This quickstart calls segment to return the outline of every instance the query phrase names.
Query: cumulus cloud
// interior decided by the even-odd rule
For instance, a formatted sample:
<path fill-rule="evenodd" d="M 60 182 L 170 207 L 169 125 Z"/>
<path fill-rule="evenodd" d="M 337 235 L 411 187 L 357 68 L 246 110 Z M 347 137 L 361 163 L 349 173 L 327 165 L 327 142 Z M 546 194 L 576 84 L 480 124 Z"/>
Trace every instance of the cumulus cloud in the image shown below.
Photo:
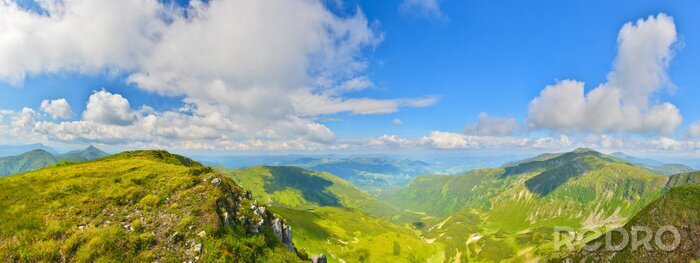
<path fill-rule="evenodd" d="M 403 123 L 404 122 L 400 119 L 396 119 L 398 118 L 392 120 L 392 124 L 396 125 L 399 126 L 397 125 L 402 125 Z"/>
<path fill-rule="evenodd" d="M 128 100 L 119 94 L 113 94 L 103 90 L 93 93 L 89 98 L 86 108 L 82 116 L 84 120 L 103 124 L 116 125 L 129 125 L 135 120 L 136 116 L 132 110 Z"/>
<path fill-rule="evenodd" d="M 480 113 L 478 118 L 477 123 L 467 125 L 464 130 L 466 134 L 479 135 L 488 135 L 501 136 L 512 135 L 517 132 L 521 130 L 521 126 L 514 118 L 510 117 L 498 117 L 490 116 L 486 113 Z"/>
<path fill-rule="evenodd" d="M 669 135 L 682 123 L 682 117 L 677 107 L 669 103 L 662 103 L 650 105 L 649 101 L 653 94 L 670 84 L 667 73 L 668 64 L 673 54 L 673 45 L 677 39 L 674 21 L 670 16 L 661 14 L 624 25 L 618 34 L 618 53 L 613 66 L 613 71 L 608 74 L 606 82 L 585 94 L 584 83 L 576 80 L 563 80 L 542 90 L 539 96 L 531 101 L 528 111 L 528 122 L 533 129 L 548 129 L 562 132 L 581 131 L 606 132 L 628 132 Z"/>
<path fill-rule="evenodd" d="M 19 134 L 30 131 L 34 128 L 35 124 L 36 113 L 33 109 L 25 107 L 18 114 L 12 118 L 11 124 L 11 128 L 14 132 Z"/>
<path fill-rule="evenodd" d="M 400 12 L 404 14 L 416 15 L 418 16 L 430 18 L 445 19 L 446 17 L 442 11 L 440 5 L 440 0 L 403 0 L 399 8 Z"/>
<path fill-rule="evenodd" d="M 74 0 L 70 1 L 39 1 L 43 11 L 35 12 L 8 0 L 0 4 L 0 79 L 17 84 L 28 75 L 48 73 L 75 72 L 85 73 L 122 72 L 128 75 L 127 81 L 144 90 L 166 96 L 181 96 L 193 115 L 200 116 L 215 130 L 224 126 L 236 136 L 245 139 L 281 138 L 288 134 L 296 139 L 333 140 L 333 134 L 324 124 L 313 121 L 320 115 L 348 112 L 354 114 L 382 114 L 396 111 L 402 107 L 423 107 L 435 104 L 436 98 L 384 99 L 346 97 L 345 93 L 366 89 L 375 86 L 365 74 L 367 66 L 365 54 L 382 42 L 383 35 L 375 30 L 359 8 L 354 14 L 339 16 L 328 10 L 321 0 L 298 0 L 246 1 L 242 0 L 192 1 L 185 8 L 155 0 L 117 0 L 99 1 Z M 89 122 L 127 126 L 138 119 L 128 111 L 128 105 L 116 97 L 102 98 L 99 92 L 82 118 Z M 111 107 L 119 110 L 110 113 Z"/>
<path fill-rule="evenodd" d="M 66 119 L 72 117 L 72 111 L 70 105 L 65 98 L 53 100 L 43 100 L 40 107 L 41 111 L 42 111 L 50 116 L 54 119 L 58 119 L 61 118 Z"/>
<path fill-rule="evenodd" d="M 164 7 L 155 1 L 126 0 L 122 1 L 90 1 L 86 0 L 64 1 L 36 1 L 47 15 L 24 8 L 13 1 L 0 1 L 0 24 L 3 28 L 0 32 L 0 79 L 16 83 L 20 81 L 28 74 L 50 73 L 68 70 L 83 72 L 94 72 L 108 66 L 127 70 L 136 68 L 139 58 L 153 46 L 152 40 L 157 38 L 157 31 L 164 27 L 165 23 L 158 18 Z"/>
<path fill-rule="evenodd" d="M 689 137 L 694 138 L 700 138 L 700 121 L 693 123 L 688 127 L 688 129 L 687 133 Z"/>

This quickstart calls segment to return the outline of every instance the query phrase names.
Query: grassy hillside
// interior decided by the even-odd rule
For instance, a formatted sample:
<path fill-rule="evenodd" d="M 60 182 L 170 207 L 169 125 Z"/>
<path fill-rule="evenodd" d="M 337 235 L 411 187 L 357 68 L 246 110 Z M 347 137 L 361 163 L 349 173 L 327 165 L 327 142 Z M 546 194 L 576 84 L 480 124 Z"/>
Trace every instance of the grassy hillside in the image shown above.
<path fill-rule="evenodd" d="M 289 223 L 294 229 L 294 239 L 296 247 L 304 250 L 311 254 L 317 254 L 322 253 L 329 256 L 329 262 L 412 262 L 441 261 L 440 244 L 433 244 L 421 239 L 412 229 L 388 222 L 382 219 L 370 216 L 358 210 L 341 207 L 322 207 L 306 210 L 272 207 L 274 211 L 284 216 Z"/>
<path fill-rule="evenodd" d="M 420 238 L 415 230 L 407 223 L 418 220 L 409 214 L 403 213 L 355 187 L 347 181 L 328 173 L 315 172 L 293 167 L 259 166 L 245 169 L 224 172 L 244 187 L 252 189 L 253 196 L 271 204 L 271 209 L 286 218 L 294 229 L 295 245 L 309 254 L 323 253 L 329 256 L 329 262 L 422 262 L 440 257 L 438 244 L 432 244 Z"/>
<path fill-rule="evenodd" d="M 465 207 L 481 209 L 489 209 L 491 205 L 489 199 L 504 190 L 503 186 L 508 184 L 511 180 L 505 180 L 499 177 L 505 171 L 502 169 L 479 169 L 464 174 L 456 175 L 425 175 L 417 177 L 404 187 L 394 193 L 389 193 L 385 195 L 379 195 L 382 199 L 400 208 L 417 212 L 422 212 L 432 216 L 443 217 L 455 212 Z"/>
<path fill-rule="evenodd" d="M 28 173 L 0 178 L 0 244 L 0 257 L 5 261 L 35 262 L 39 261 L 116 262 L 180 262 L 198 259 L 202 261 L 298 261 L 298 257 L 283 245 L 269 225 L 277 218 L 269 211 L 260 212 L 243 189 L 227 178 L 189 159 L 162 151 L 138 151 L 124 153 L 87 163 L 59 165 Z M 257 222 L 263 222 L 258 231 Z"/>
<path fill-rule="evenodd" d="M 332 174 L 320 172 L 315 172 L 296 167 L 286 166 L 258 166 L 239 170 L 221 171 L 226 175 L 230 176 L 245 188 L 251 190 L 256 198 L 275 206 L 297 209 L 308 209 L 327 206 L 354 208 L 371 215 L 398 222 L 408 222 L 415 218 L 379 200 L 354 186 L 350 183 Z"/>
<path fill-rule="evenodd" d="M 674 251 L 664 251 L 659 249 L 652 243 L 650 249 L 640 246 L 636 252 L 632 247 L 628 246 L 618 252 L 607 250 L 601 250 L 590 252 L 582 250 L 569 258 L 578 261 L 584 258 L 609 262 L 691 262 L 700 258 L 700 249 L 697 245 L 700 241 L 700 192 L 700 184 L 688 184 L 673 188 L 660 198 L 649 205 L 627 222 L 623 228 L 630 234 L 634 226 L 647 226 L 654 232 L 664 226 L 673 226 L 677 228 L 681 236 L 679 245 Z M 662 237 L 664 244 L 672 244 L 673 237 L 666 235 Z M 613 235 L 613 244 L 621 244 L 621 236 Z M 590 242 L 604 242 L 603 237 Z"/>
<path fill-rule="evenodd" d="M 566 226 L 578 229 L 586 228 L 603 230 L 622 225 L 646 205 L 661 195 L 669 181 L 676 180 L 682 183 L 691 179 L 661 176 L 634 165 L 624 160 L 587 149 L 579 149 L 570 153 L 546 154 L 522 161 L 510 163 L 499 169 L 482 169 L 459 175 L 427 175 L 418 177 L 396 192 L 381 197 L 395 206 L 436 217 L 424 219 L 424 237 L 446 244 L 446 258 L 459 258 L 463 260 L 487 261 L 497 255 L 497 261 L 508 259 L 518 261 L 524 261 L 551 254 L 551 234 L 554 226 Z"/>
<path fill-rule="evenodd" d="M 34 150 L 20 155 L 0 158 L 0 176 L 4 176 L 14 174 L 35 170 L 51 165 L 55 164 L 63 160 L 43 150 Z"/>

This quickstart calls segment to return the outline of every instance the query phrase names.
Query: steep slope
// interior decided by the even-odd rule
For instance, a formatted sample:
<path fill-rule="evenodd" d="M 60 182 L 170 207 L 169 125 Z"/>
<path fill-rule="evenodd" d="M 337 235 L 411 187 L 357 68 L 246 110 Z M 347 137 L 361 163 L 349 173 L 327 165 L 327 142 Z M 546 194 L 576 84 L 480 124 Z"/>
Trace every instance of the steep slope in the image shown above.
<path fill-rule="evenodd" d="M 80 159 L 89 160 L 94 160 L 102 158 L 103 158 L 110 155 L 109 154 L 93 146 L 88 146 L 87 148 L 80 150 L 76 150 L 72 151 L 59 155 L 60 157 L 65 158 L 71 158 L 71 157 Z"/>
<path fill-rule="evenodd" d="M 208 262 L 218 261 L 258 262 L 262 261 L 287 262 L 299 261 L 298 257 L 287 248 L 291 246 L 289 229 L 281 219 L 267 211 L 229 178 L 222 176 L 192 160 L 162 151 L 138 151 L 123 153 L 92 162 L 60 165 L 0 179 L 0 246 L 0 258 L 6 261 L 35 262 L 39 261 L 122 262 L 179 262 L 197 260 Z"/>
<path fill-rule="evenodd" d="M 332 174 L 320 172 L 315 172 L 296 167 L 286 166 L 259 166 L 238 170 L 221 171 L 230 176 L 245 188 L 251 190 L 256 198 L 275 206 L 297 209 L 307 209 L 327 206 L 353 208 L 364 212 L 370 215 L 379 217 L 389 220 L 402 221 L 411 219 L 408 215 L 362 191 L 348 182 Z"/>
<path fill-rule="evenodd" d="M 579 149 L 573 152 L 541 155 L 531 159 L 510 163 L 499 169 L 482 169 L 459 175 L 432 175 L 420 176 L 392 195 L 380 196 L 385 200 L 403 209 L 420 212 L 437 218 L 425 218 L 424 237 L 433 239 L 447 245 L 446 258 L 459 258 L 465 261 L 481 261 L 497 256 L 500 262 L 502 255 L 511 255 L 511 260 L 526 261 L 552 252 L 548 243 L 552 242 L 551 235 L 554 226 L 565 226 L 577 229 L 606 229 L 623 224 L 646 205 L 661 195 L 669 180 L 676 178 L 658 175 L 631 164 L 627 161 L 588 149 Z M 463 227 L 464 222 L 469 222 L 470 227 Z M 678 176 L 678 182 L 687 180 Z"/>
<path fill-rule="evenodd" d="M 481 169 L 458 175 L 425 175 L 417 177 L 404 187 L 394 193 L 388 193 L 384 195 L 380 195 L 380 198 L 400 208 L 417 212 L 422 212 L 432 216 L 441 217 L 446 216 L 459 210 L 466 207 L 488 210 L 492 206 L 488 200 L 504 190 L 503 186 L 509 184 L 511 180 L 498 177 L 504 173 L 504 169 L 498 169 Z"/>
<path fill-rule="evenodd" d="M 697 245 L 700 241 L 700 192 L 700 184 L 688 184 L 673 188 L 657 200 L 651 203 L 624 225 L 623 229 L 628 233 L 632 233 L 632 227 L 648 227 L 653 233 L 666 226 L 674 226 L 680 235 L 680 242 L 676 248 L 671 251 L 665 251 L 658 248 L 654 241 L 650 242 L 650 247 L 640 246 L 635 252 L 632 246 L 627 246 L 619 252 L 602 249 L 592 252 L 582 250 L 569 258 L 578 262 L 583 258 L 605 262 L 691 262 L 700 258 L 700 249 Z M 664 244 L 672 245 L 674 241 L 672 235 L 667 234 L 660 237 Z M 613 244 L 621 244 L 623 238 L 618 235 L 612 235 Z M 604 237 L 591 241 L 592 245 L 597 242 L 604 243 Z"/>
<path fill-rule="evenodd" d="M 669 190 L 673 187 L 674 187 L 686 184 L 700 184 L 700 172 L 692 172 L 690 173 L 686 173 L 678 174 L 670 176 L 666 185 L 665 190 Z"/>
<path fill-rule="evenodd" d="M 34 150 L 20 155 L 0 158 L 0 176 L 4 176 L 14 174 L 35 170 L 60 162 L 63 159 L 56 157 L 50 153 L 43 150 Z"/>
<path fill-rule="evenodd" d="M 439 257 L 437 249 L 438 244 L 430 244 L 416 235 L 415 230 L 402 222 L 418 221 L 415 217 L 401 212 L 358 189 L 348 182 L 332 174 L 309 171 L 301 168 L 289 167 L 260 166 L 239 170 L 223 171 L 244 187 L 251 189 L 254 196 L 271 204 L 270 209 L 288 219 L 289 223 L 294 229 L 295 243 L 299 249 L 309 254 L 326 253 L 330 262 L 401 262 L 426 261 L 434 257 Z"/>

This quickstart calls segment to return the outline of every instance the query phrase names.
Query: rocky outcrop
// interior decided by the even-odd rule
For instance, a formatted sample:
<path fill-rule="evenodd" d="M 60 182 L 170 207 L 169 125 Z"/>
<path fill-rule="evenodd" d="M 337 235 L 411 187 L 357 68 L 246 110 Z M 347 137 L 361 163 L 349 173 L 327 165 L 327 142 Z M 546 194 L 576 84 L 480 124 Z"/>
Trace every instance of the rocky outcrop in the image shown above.
<path fill-rule="evenodd" d="M 327 259 L 325 255 L 324 254 L 320 254 L 312 257 L 311 260 L 312 263 L 327 263 Z"/>
<path fill-rule="evenodd" d="M 281 220 L 282 219 L 275 218 L 272 223 L 272 228 L 273 232 L 278 239 L 281 240 L 284 245 L 289 249 L 293 251 L 294 251 L 294 245 L 292 239 L 292 228 Z"/>
<path fill-rule="evenodd" d="M 224 198 L 220 198 L 217 202 L 218 213 L 222 222 L 222 226 L 232 226 L 238 224 L 244 225 L 250 234 L 258 234 L 267 228 L 271 229 L 275 236 L 283 243 L 285 247 L 291 251 L 296 252 L 292 239 L 292 230 L 291 226 L 287 225 L 284 219 L 268 210 L 264 205 L 260 205 L 256 200 L 252 199 L 252 192 L 241 189 L 234 184 L 230 184 L 225 180 L 214 178 L 211 183 L 221 188 L 229 194 Z"/>

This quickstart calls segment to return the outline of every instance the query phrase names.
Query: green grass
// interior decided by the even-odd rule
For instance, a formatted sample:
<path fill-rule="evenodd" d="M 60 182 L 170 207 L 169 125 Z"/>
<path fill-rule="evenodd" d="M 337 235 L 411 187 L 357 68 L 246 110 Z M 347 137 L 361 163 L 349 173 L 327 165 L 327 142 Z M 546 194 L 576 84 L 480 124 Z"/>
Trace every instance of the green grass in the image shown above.
<path fill-rule="evenodd" d="M 341 259 L 347 262 L 425 262 L 438 252 L 438 246 L 434 244 L 429 244 L 418 237 L 415 232 L 406 227 L 393 224 L 382 219 L 370 216 L 357 210 L 340 207 L 323 207 L 307 210 L 300 210 L 278 207 L 274 207 L 274 211 L 280 214 L 293 226 L 295 243 L 298 249 L 303 249 L 310 254 L 316 254 L 323 253 L 329 256 L 329 262 L 337 262 Z"/>
<path fill-rule="evenodd" d="M 232 226 L 224 222 L 222 213 L 230 210 L 238 196 L 243 196 L 243 190 L 232 181 L 189 159 L 162 151 L 138 151 L 124 153 L 88 163 L 62 165 L 0 179 L 0 248 L 0 258 L 9 261 L 35 262 L 40 261 L 112 262 L 121 261 L 141 261 L 182 262 L 197 257 L 206 261 L 226 260 L 243 262 L 262 261 L 297 261 L 298 257 L 284 248 L 268 229 L 254 236 L 242 222 Z M 253 219 L 257 218 L 248 207 L 253 200 L 242 198 L 238 215 Z M 215 177 L 224 179 L 220 186 L 215 186 L 208 181 Z M 201 254 L 195 253 L 193 249 L 195 243 L 203 246 Z M 202 231 L 206 232 L 205 238 L 197 236 Z"/>
<path fill-rule="evenodd" d="M 399 210 L 394 207 L 383 202 L 354 186 L 350 183 L 332 174 L 320 172 L 315 172 L 296 167 L 284 166 L 259 166 L 238 170 L 231 170 L 219 169 L 222 173 L 231 177 L 243 187 L 252 191 L 255 198 L 262 200 L 274 206 L 298 209 L 308 209 L 327 206 L 353 208 L 361 211 L 369 215 L 380 217 L 390 221 L 402 223 L 417 221 L 417 217 Z"/>
<path fill-rule="evenodd" d="M 680 245 L 676 250 L 668 252 L 657 249 L 654 244 L 649 251 L 642 246 L 635 252 L 629 245 L 619 252 L 601 250 L 592 252 L 580 251 L 569 256 L 572 260 L 579 260 L 586 256 L 590 260 L 595 259 L 612 262 L 691 262 L 700 258 L 697 245 L 700 240 L 700 184 L 692 183 L 672 188 L 664 195 L 646 207 L 622 227 L 630 234 L 633 226 L 643 226 L 648 227 L 654 232 L 664 226 L 673 226 L 678 230 L 681 236 Z M 622 237 L 614 235 L 612 240 L 614 244 L 619 244 Z M 666 236 L 662 240 L 670 244 L 670 237 Z M 591 242 L 604 242 L 603 237 Z"/>
<path fill-rule="evenodd" d="M 665 189 L 673 185 L 697 181 L 696 175 L 688 174 L 668 177 L 655 174 L 621 159 L 586 149 L 581 149 L 569 153 L 544 155 L 524 161 L 512 163 L 500 169 L 482 169 L 459 175 L 426 175 L 418 177 L 402 188 L 385 194 L 381 198 L 400 208 L 429 215 L 423 221 L 424 238 L 434 238 L 445 246 L 445 259 L 449 261 L 458 257 L 463 261 L 524 261 L 546 257 L 551 254 L 553 226 L 564 226 L 580 229 L 588 228 L 605 230 L 623 224 L 654 200 L 663 194 Z M 479 240 L 466 244 L 470 237 L 477 233 L 481 236 Z"/>
<path fill-rule="evenodd" d="M 437 256 L 441 244 L 430 244 L 419 237 L 419 232 L 409 224 L 419 220 L 417 216 L 401 212 L 395 208 L 380 201 L 346 181 L 329 173 L 314 172 L 294 167 L 259 166 L 240 170 L 220 171 L 230 176 L 244 187 L 252 190 L 254 196 L 271 204 L 274 211 L 286 218 L 294 230 L 294 239 L 296 245 L 310 255 L 325 253 L 331 262 L 406 262 L 424 262 Z"/>

